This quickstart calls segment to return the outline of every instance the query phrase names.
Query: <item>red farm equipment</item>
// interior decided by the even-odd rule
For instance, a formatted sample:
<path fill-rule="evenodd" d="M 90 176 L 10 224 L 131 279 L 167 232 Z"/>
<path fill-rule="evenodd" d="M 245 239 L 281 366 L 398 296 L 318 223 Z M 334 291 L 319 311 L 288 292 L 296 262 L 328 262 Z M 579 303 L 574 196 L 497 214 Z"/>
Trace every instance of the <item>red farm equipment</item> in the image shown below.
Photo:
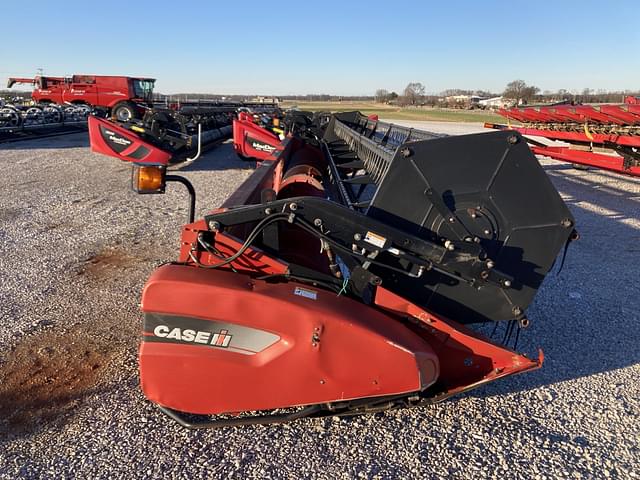
<path fill-rule="evenodd" d="M 247 111 L 239 111 L 237 116 L 233 121 L 233 141 L 234 149 L 239 157 L 246 159 L 252 159 L 263 160 L 269 157 L 277 148 L 284 137 L 284 131 L 281 124 L 282 116 L 279 112 L 265 113 L 254 113 Z"/>
<path fill-rule="evenodd" d="M 254 136 L 261 139 L 270 134 L 277 140 L 270 140 L 274 146 L 269 151 L 265 146 L 261 151 L 255 147 L 251 150 L 245 150 L 247 156 L 257 157 L 258 154 L 267 152 L 267 157 L 281 141 L 275 137 L 273 123 L 278 121 L 277 104 L 257 104 L 242 102 L 218 102 L 208 101 L 176 104 L 168 107 L 154 107 L 146 109 L 144 115 L 139 119 L 131 119 L 127 121 L 114 121 L 114 126 L 133 132 L 142 140 L 150 142 L 162 150 L 170 153 L 170 163 L 196 159 L 202 150 L 231 137 L 238 129 L 237 125 L 242 125 L 242 132 L 252 129 L 256 131 Z M 270 121 L 261 120 L 260 127 L 256 123 L 258 118 Z M 267 123 L 271 124 L 271 130 L 267 130 Z M 244 135 L 246 142 L 252 138 Z"/>
<path fill-rule="evenodd" d="M 634 97 L 627 97 L 624 104 L 576 105 L 570 104 L 502 109 L 497 112 L 509 120 L 507 125 L 487 123 L 484 127 L 496 129 L 517 131 L 526 136 L 534 153 L 582 166 L 591 166 L 629 175 L 640 176 L 640 102 Z M 511 125 L 514 121 L 519 125 Z"/>
<path fill-rule="evenodd" d="M 345 416 L 431 404 L 500 378 L 539 368 L 543 357 L 533 360 L 515 350 L 520 329 L 529 323 L 526 310 L 560 251 L 576 236 L 573 217 L 518 131 L 445 137 L 373 120 L 355 112 L 311 116 L 292 112 L 282 120 L 289 134 L 224 203 L 200 219 L 193 219 L 195 193 L 186 178 L 166 173 L 172 158 L 150 134 L 143 140 L 134 132 L 97 117 L 89 118 L 92 150 L 133 163 L 133 187 L 139 193 L 163 193 L 167 181 L 178 181 L 188 186 L 191 195 L 190 220 L 183 228 L 178 261 L 160 266 L 149 279 L 142 294 L 143 322 L 139 358 L 141 386 L 146 397 L 184 427 L 195 428 L 282 422 L 308 417 Z M 498 343 L 470 326 L 494 323 L 505 335 Z"/>
<path fill-rule="evenodd" d="M 170 163 L 175 163 L 194 160 L 206 149 L 231 137 L 237 131 L 237 119 L 240 118 L 243 132 L 250 128 L 255 129 L 257 138 L 263 138 L 267 135 L 271 135 L 278 139 L 271 142 L 279 146 L 280 140 L 273 132 L 278 130 L 274 125 L 281 115 L 276 104 L 270 103 L 199 101 L 190 101 L 165 107 L 157 106 L 146 108 L 141 118 L 132 118 L 126 121 L 113 120 L 113 128 L 130 131 L 140 140 L 151 143 L 157 148 L 153 150 L 142 150 L 138 153 L 143 157 L 158 149 L 168 154 Z M 246 154 L 257 158 L 257 154 L 270 151 L 265 148 L 261 150 L 245 150 Z M 273 146 L 271 152 L 277 147 Z M 260 127 L 256 122 L 260 121 Z"/>
<path fill-rule="evenodd" d="M 119 121 L 126 121 L 141 116 L 143 112 L 141 105 L 151 105 L 155 79 L 120 76 L 74 75 L 70 77 L 60 77 L 38 76 L 34 78 L 9 78 L 7 86 L 9 88 L 16 84 L 30 84 L 34 86 L 32 98 L 35 102 L 42 104 L 79 104 L 108 109 L 111 115 Z"/>

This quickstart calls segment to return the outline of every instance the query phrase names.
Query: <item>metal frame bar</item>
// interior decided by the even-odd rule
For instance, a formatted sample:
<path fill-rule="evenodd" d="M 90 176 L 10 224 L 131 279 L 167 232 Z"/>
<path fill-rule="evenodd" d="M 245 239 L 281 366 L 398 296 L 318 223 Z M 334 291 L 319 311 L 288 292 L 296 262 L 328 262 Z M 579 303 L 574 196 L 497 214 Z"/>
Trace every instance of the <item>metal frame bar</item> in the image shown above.
<path fill-rule="evenodd" d="M 587 166 L 591 166 L 629 175 L 640 177 L 640 164 L 635 166 L 629 165 L 624 157 L 617 155 L 610 155 L 593 152 L 577 150 L 567 147 L 545 146 L 534 146 L 530 147 L 535 154 L 550 157 L 559 160 Z"/>

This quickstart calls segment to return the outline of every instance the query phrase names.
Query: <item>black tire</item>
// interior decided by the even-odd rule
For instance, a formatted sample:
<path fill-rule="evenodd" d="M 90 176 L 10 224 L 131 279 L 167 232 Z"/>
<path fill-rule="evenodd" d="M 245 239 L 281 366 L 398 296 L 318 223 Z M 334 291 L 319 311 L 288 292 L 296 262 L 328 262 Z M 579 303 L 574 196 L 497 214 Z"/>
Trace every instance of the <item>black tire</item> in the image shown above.
<path fill-rule="evenodd" d="M 136 108 L 134 104 L 130 102 L 122 102 L 115 105 L 112 109 L 111 115 L 114 120 L 121 122 L 127 122 L 132 120 L 136 118 Z"/>

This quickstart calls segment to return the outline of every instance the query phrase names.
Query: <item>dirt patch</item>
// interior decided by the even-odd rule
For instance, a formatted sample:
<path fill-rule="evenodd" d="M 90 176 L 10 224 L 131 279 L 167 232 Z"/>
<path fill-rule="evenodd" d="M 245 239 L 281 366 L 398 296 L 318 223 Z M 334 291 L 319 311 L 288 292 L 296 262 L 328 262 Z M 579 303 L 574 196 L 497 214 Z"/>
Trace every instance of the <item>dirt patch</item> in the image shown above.
<path fill-rule="evenodd" d="M 9 222 L 19 217 L 21 213 L 21 210 L 17 208 L 13 208 L 3 207 L 5 208 L 0 208 L 0 222 Z"/>
<path fill-rule="evenodd" d="M 83 261 L 78 273 L 81 275 L 87 275 L 99 278 L 109 277 L 120 273 L 129 269 L 136 268 L 142 263 L 149 261 L 149 258 L 131 253 L 123 248 L 117 247 L 108 247 L 94 255 L 89 257 Z"/>
<path fill-rule="evenodd" d="M 116 352 L 105 342 L 100 343 L 89 336 L 88 332 L 76 331 L 71 333 L 46 332 L 29 337 L 10 351 L 0 364 L 0 430 L 7 430 L 13 433 L 20 433 L 33 430 L 40 424 L 53 422 L 71 412 L 94 388 L 103 375 L 110 360 Z"/>

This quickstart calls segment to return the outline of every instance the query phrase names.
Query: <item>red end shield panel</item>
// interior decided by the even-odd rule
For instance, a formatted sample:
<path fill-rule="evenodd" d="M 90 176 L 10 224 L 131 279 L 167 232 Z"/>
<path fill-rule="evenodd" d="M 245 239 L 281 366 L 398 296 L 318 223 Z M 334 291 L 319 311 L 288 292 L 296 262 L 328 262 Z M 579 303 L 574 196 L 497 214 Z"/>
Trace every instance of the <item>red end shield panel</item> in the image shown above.
<path fill-rule="evenodd" d="M 167 165 L 171 158 L 170 154 L 144 141 L 132 132 L 104 119 L 91 116 L 88 120 L 90 143 L 92 151 L 117 158 L 121 160 L 138 164 L 151 165 Z"/>
<path fill-rule="evenodd" d="M 145 287 L 141 304 L 146 317 L 140 352 L 140 371 L 142 390 L 151 401 L 184 412 L 207 414 L 260 410 L 414 392 L 426 388 L 438 379 L 439 362 L 428 343 L 395 319 L 360 303 L 333 293 L 293 283 L 268 283 L 235 273 L 168 264 L 156 270 Z"/>
<path fill-rule="evenodd" d="M 242 156 L 262 160 L 268 159 L 282 142 L 275 134 L 256 124 L 245 115 L 233 120 L 233 142 L 235 151 Z"/>

